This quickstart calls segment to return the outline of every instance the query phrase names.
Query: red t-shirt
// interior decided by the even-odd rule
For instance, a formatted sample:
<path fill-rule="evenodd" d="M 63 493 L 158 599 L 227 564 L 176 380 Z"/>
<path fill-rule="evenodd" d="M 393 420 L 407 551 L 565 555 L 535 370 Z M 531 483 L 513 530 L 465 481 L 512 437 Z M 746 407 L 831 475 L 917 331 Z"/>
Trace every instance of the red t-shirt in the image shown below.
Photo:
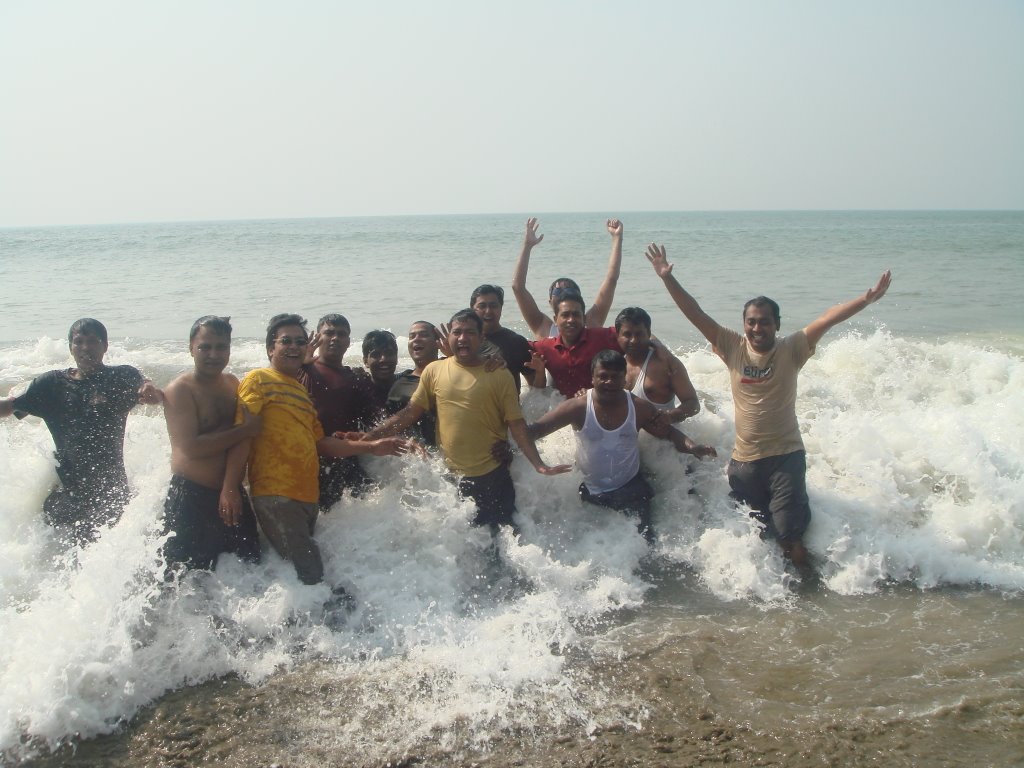
<path fill-rule="evenodd" d="M 592 385 L 591 361 L 598 352 L 608 349 L 622 352 L 617 341 L 617 334 L 614 327 L 584 329 L 574 346 L 569 347 L 564 344 L 560 336 L 531 342 L 531 347 L 543 356 L 556 388 L 567 397 L 572 397 L 582 389 L 589 389 Z"/>

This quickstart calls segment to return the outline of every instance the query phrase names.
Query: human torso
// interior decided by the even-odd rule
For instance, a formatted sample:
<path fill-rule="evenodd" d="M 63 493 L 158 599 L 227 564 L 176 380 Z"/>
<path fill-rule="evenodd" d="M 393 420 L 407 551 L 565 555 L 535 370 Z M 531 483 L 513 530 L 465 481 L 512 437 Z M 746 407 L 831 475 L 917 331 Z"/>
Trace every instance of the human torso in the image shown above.
<path fill-rule="evenodd" d="M 617 489 L 632 479 L 639 471 L 638 434 L 635 409 L 630 394 L 624 392 L 626 406 L 624 418 L 600 418 L 595 408 L 594 391 L 590 390 L 586 393 L 587 403 L 586 414 L 582 428 L 575 432 L 577 440 L 577 460 L 587 488 L 594 495 Z M 624 412 L 620 408 L 615 415 Z"/>
<path fill-rule="evenodd" d="M 508 370 L 512 375 L 517 391 L 521 389 L 521 375 L 531 359 L 530 342 L 522 336 L 506 328 L 501 328 L 493 333 L 487 335 L 486 339 L 500 349 Z"/>
<path fill-rule="evenodd" d="M 437 439 L 450 468 L 469 477 L 483 475 L 498 467 L 498 462 L 490 456 L 490 449 L 495 441 L 507 439 L 507 423 L 522 418 L 518 397 L 510 373 L 503 369 L 487 372 L 482 365 L 464 366 L 451 357 L 431 364 L 424 371 L 412 402 L 427 410 L 434 410 L 437 416 Z"/>
<path fill-rule="evenodd" d="M 198 435 L 207 435 L 230 429 L 233 425 L 237 407 L 238 380 L 233 376 L 222 373 L 214 382 L 197 381 L 191 374 L 176 381 L 189 393 L 188 406 L 193 408 L 197 417 Z M 223 483 L 226 458 L 226 451 L 191 458 L 172 441 L 171 448 L 171 468 L 173 473 L 205 487 L 219 489 Z"/>
<path fill-rule="evenodd" d="M 598 352 L 606 349 L 619 350 L 618 344 L 614 328 L 588 328 L 583 330 L 574 344 L 568 345 L 562 341 L 561 337 L 545 339 L 533 342 L 533 348 L 544 356 L 546 367 L 557 389 L 568 398 L 583 389 L 589 388 L 591 384 L 591 361 Z"/>
<path fill-rule="evenodd" d="M 672 390 L 669 372 L 666 366 L 656 358 L 653 347 L 648 350 L 643 362 L 638 366 L 627 358 L 627 371 L 626 386 L 635 396 L 652 404 L 660 410 L 668 410 L 674 408 L 677 402 L 676 398 Z"/>
<path fill-rule="evenodd" d="M 736 439 L 732 457 L 739 461 L 750 461 L 793 452 L 803 448 L 795 407 L 799 371 L 812 354 L 803 331 L 778 339 L 770 351 L 759 353 L 751 349 L 745 337 L 723 327 L 714 350 L 728 366 L 735 411 Z"/>
<path fill-rule="evenodd" d="M 410 401 L 420 382 L 420 376 L 412 369 L 408 369 L 397 376 L 395 381 L 389 393 L 386 409 L 388 415 L 392 415 L 403 409 Z M 436 419 L 433 411 L 427 411 L 413 426 L 413 436 L 432 446 L 436 445 Z"/>
<path fill-rule="evenodd" d="M 318 360 L 303 366 L 300 380 L 308 391 L 315 405 L 318 417 L 326 433 L 367 430 L 371 425 L 374 393 L 370 378 L 362 371 L 356 371 L 348 366 L 332 367 Z"/>

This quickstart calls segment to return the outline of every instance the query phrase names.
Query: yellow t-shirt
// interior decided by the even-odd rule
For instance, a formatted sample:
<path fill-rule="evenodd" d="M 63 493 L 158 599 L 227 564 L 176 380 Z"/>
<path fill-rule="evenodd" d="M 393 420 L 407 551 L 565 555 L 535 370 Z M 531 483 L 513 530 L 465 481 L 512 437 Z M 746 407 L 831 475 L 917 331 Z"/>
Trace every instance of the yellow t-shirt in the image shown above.
<path fill-rule="evenodd" d="M 469 477 L 477 477 L 496 469 L 500 464 L 489 455 L 494 442 L 507 439 L 507 424 L 523 418 L 512 375 L 505 369 L 486 372 L 483 366 L 465 367 L 452 357 L 429 364 L 424 372 L 410 402 L 437 414 L 437 439 L 450 469 Z"/>
<path fill-rule="evenodd" d="M 262 430 L 253 440 L 248 462 L 248 476 L 252 496 L 281 496 L 308 503 L 316 503 L 319 497 L 317 442 L 325 436 L 308 393 L 298 380 L 267 367 L 250 371 L 243 379 L 238 390 L 239 409 L 235 423 L 241 423 L 241 404 L 262 417 Z"/>
<path fill-rule="evenodd" d="M 795 408 L 798 372 L 814 352 L 802 330 L 789 336 L 777 338 L 774 348 L 765 353 L 757 353 L 750 348 L 746 338 L 733 331 L 722 328 L 713 349 L 728 366 L 734 403 L 736 437 L 732 459 L 748 462 L 789 453 L 803 449 Z"/>

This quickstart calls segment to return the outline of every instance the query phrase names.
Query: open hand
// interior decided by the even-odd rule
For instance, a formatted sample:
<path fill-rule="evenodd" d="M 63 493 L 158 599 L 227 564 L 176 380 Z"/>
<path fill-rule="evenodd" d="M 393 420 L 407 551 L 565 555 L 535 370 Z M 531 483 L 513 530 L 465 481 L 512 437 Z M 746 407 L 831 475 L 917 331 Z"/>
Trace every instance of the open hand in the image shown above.
<path fill-rule="evenodd" d="M 646 253 L 646 257 L 659 277 L 665 277 L 671 274 L 674 265 L 668 262 L 667 255 L 665 247 L 651 243 L 648 247 Z"/>

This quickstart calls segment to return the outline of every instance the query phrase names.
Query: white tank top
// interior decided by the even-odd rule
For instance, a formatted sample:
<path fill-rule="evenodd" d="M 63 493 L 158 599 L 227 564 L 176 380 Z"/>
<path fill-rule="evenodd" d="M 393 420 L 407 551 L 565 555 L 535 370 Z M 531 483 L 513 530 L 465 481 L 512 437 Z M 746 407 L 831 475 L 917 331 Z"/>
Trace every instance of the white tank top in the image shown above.
<path fill-rule="evenodd" d="M 631 391 L 635 396 L 654 405 L 658 409 L 664 411 L 675 407 L 677 401 L 674 394 L 667 403 L 659 403 L 650 399 L 646 394 L 644 388 L 647 367 L 650 360 L 654 353 L 654 349 L 650 348 L 633 387 Z"/>
<path fill-rule="evenodd" d="M 597 420 L 593 405 L 593 390 L 587 390 L 587 411 L 583 427 L 576 432 L 578 447 L 578 463 L 583 474 L 584 483 L 590 493 L 599 494 L 619 488 L 631 480 L 639 471 L 640 465 L 635 410 L 631 399 L 627 394 L 628 412 L 623 424 L 613 430 L 605 430 Z"/>

